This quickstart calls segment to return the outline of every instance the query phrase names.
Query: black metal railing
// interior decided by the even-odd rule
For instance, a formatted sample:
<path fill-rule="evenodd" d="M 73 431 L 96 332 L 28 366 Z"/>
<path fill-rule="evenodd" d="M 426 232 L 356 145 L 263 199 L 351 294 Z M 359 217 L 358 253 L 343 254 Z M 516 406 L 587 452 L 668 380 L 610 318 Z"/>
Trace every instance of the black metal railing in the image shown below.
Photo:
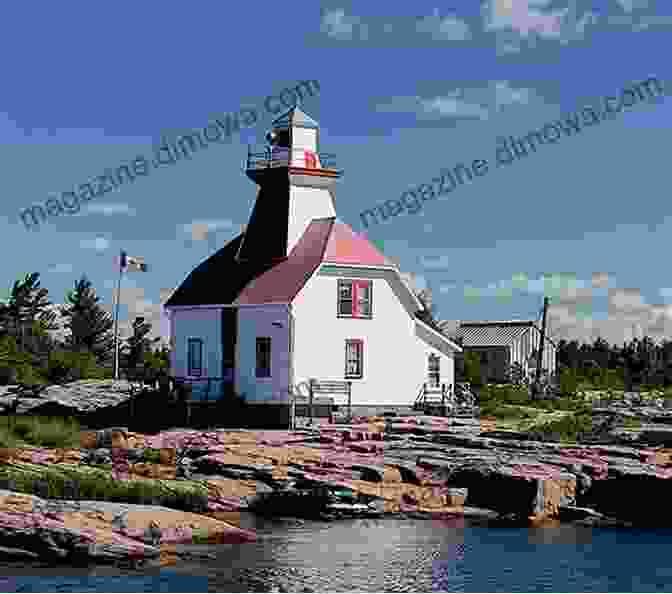
<path fill-rule="evenodd" d="M 340 172 L 336 167 L 336 162 L 335 155 L 330 153 L 317 153 L 300 149 L 291 149 L 280 147 L 267 147 L 263 152 L 252 152 L 252 148 L 248 145 L 248 154 L 245 166 L 247 171 L 252 171 L 280 167 L 289 167 L 289 166 L 320 170 L 336 171 Z"/>
<path fill-rule="evenodd" d="M 437 385 L 433 383 L 423 383 L 412 407 L 415 410 L 421 410 L 426 412 L 435 408 L 440 407 L 444 415 L 451 411 L 453 406 L 453 390 L 452 385 L 447 385 L 444 383 Z"/>
<path fill-rule="evenodd" d="M 214 402 L 233 393 L 232 384 L 230 378 L 216 377 L 199 378 L 187 377 L 172 377 L 174 384 L 175 390 L 178 394 L 182 393 L 187 400 L 193 402 Z"/>

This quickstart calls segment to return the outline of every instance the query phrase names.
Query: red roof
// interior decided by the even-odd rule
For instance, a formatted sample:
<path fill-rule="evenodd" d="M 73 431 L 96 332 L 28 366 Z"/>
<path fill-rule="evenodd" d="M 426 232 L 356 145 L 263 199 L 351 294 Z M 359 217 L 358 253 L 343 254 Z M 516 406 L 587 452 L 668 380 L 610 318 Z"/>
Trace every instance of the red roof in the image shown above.
<path fill-rule="evenodd" d="M 355 233 L 350 226 L 341 222 L 335 222 L 331 233 L 323 259 L 324 262 L 337 264 L 352 265 L 383 266 L 393 266 L 393 264 L 366 239 Z"/>
<path fill-rule="evenodd" d="M 233 304 L 257 304 L 277 302 L 282 303 L 290 303 L 312 275 L 321 262 L 334 220 L 331 216 L 331 218 L 313 219 L 291 252 L 287 259 L 276 264 L 253 279 L 246 285 Z"/>
<path fill-rule="evenodd" d="M 375 266 L 394 266 L 366 239 L 358 235 L 346 224 L 337 221 L 332 217 L 312 220 L 287 258 L 279 261 L 270 258 L 264 252 L 255 257 L 255 242 L 249 242 L 248 258 L 241 260 L 235 259 L 246 233 L 240 235 L 195 269 L 169 299 L 165 306 L 209 304 L 245 304 L 288 303 L 292 301 L 321 263 Z"/>

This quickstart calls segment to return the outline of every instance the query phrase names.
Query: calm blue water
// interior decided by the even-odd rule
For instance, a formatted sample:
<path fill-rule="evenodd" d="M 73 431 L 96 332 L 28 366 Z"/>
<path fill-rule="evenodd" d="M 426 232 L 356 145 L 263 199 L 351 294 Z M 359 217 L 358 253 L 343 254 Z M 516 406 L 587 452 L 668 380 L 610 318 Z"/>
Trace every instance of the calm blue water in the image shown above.
<path fill-rule="evenodd" d="M 214 552 L 217 558 L 200 562 L 182 562 L 171 570 L 129 571 L 123 574 L 108 568 L 67 571 L 63 569 L 4 567 L 0 591 L 121 592 L 222 592 L 267 591 L 279 584 L 295 592 L 308 588 L 313 591 L 436 591 L 499 592 L 551 591 L 574 592 L 651 592 L 672 590 L 672 560 L 669 553 L 672 536 L 671 530 L 649 530 L 550 528 L 545 529 L 460 527 L 436 520 L 421 521 L 392 519 L 343 521 L 335 523 L 261 520 L 244 514 L 243 525 L 256 528 L 260 537 L 258 543 L 240 546 L 192 547 L 188 550 Z"/>

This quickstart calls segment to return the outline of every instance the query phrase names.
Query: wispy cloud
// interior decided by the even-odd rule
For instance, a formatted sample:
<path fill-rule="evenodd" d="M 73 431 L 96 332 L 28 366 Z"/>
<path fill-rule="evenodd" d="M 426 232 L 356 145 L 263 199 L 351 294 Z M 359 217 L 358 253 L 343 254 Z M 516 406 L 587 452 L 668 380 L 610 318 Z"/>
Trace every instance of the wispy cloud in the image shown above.
<path fill-rule="evenodd" d="M 590 279 L 579 279 L 576 275 L 567 273 L 555 273 L 533 277 L 521 272 L 506 280 L 489 283 L 484 287 L 466 286 L 454 283 L 442 283 L 440 293 L 463 291 L 465 300 L 475 302 L 483 298 L 498 298 L 510 303 L 515 290 L 550 298 L 547 322 L 550 335 L 554 340 L 565 339 L 592 342 L 599 336 L 611 344 L 617 344 L 647 335 L 658 341 L 672 334 L 672 304 L 649 304 L 638 289 L 614 287 L 615 279 L 605 272 L 593 273 Z M 607 306 L 596 308 L 595 297 L 605 297 Z M 672 289 L 659 289 L 660 295 L 672 297 Z"/>
<path fill-rule="evenodd" d="M 60 264 L 55 264 L 48 268 L 48 273 L 64 273 L 68 274 L 73 272 L 73 265 L 66 263 L 62 263 Z"/>
<path fill-rule="evenodd" d="M 509 81 L 503 80 L 489 82 L 488 86 L 461 88 L 453 89 L 442 95 L 429 98 L 423 98 L 416 96 L 398 96 L 376 106 L 376 110 L 380 112 L 403 113 L 414 113 L 418 119 L 436 120 L 446 118 L 463 119 L 474 118 L 485 120 L 514 106 L 525 106 L 535 102 L 543 102 L 534 89 L 523 87 L 513 87 Z"/>
<path fill-rule="evenodd" d="M 648 29 L 648 28 L 658 26 L 665 26 L 667 27 L 672 26 L 672 15 L 652 15 L 650 16 L 642 16 L 639 20 L 634 26 L 634 30 L 636 31 Z"/>
<path fill-rule="evenodd" d="M 443 255 L 436 258 L 428 258 L 423 256 L 421 259 L 421 266 L 428 270 L 436 270 L 447 269 L 451 264 L 451 260 L 448 255 Z"/>
<path fill-rule="evenodd" d="M 609 25 L 616 26 L 627 27 L 631 28 L 633 32 L 636 32 L 659 26 L 666 27 L 672 26 L 672 15 L 640 15 L 633 13 L 628 14 L 614 15 L 606 17 L 606 21 Z"/>
<path fill-rule="evenodd" d="M 83 249 L 93 249 L 97 251 L 103 251 L 109 248 L 110 244 L 109 240 L 102 237 L 97 237 L 93 239 L 80 240 L 80 247 Z"/>
<path fill-rule="evenodd" d="M 416 32 L 429 35 L 433 40 L 440 41 L 458 41 L 471 39 L 471 32 L 468 24 L 454 15 L 449 15 L 441 17 L 438 9 L 435 9 L 433 15 L 424 17 L 419 20 L 416 25 Z"/>
<path fill-rule="evenodd" d="M 486 31 L 493 31 L 512 30 L 526 38 L 533 33 L 546 38 L 558 38 L 561 34 L 562 21 L 569 9 L 550 11 L 543 11 L 544 7 L 550 4 L 551 0 L 488 0 L 483 4 L 484 27 Z"/>
<path fill-rule="evenodd" d="M 610 277 L 605 273 L 594 273 L 590 280 L 583 280 L 570 273 L 559 273 L 545 274 L 532 279 L 525 273 L 521 272 L 514 275 L 509 279 L 492 282 L 483 287 L 479 287 L 468 285 L 464 287 L 464 294 L 466 299 L 479 299 L 483 297 L 498 297 L 511 300 L 514 291 L 518 291 L 568 300 L 588 294 L 601 294 L 610 284 Z M 453 283 L 441 285 L 440 292 L 453 292 L 457 286 Z"/>
<path fill-rule="evenodd" d="M 364 18 L 352 15 L 348 15 L 344 9 L 334 9 L 325 11 L 322 16 L 320 24 L 320 32 L 330 39 L 343 42 L 388 42 L 392 41 L 397 45 L 407 43 L 422 43 L 428 40 L 434 42 L 460 42 L 472 39 L 472 33 L 469 24 L 454 13 L 441 15 L 439 9 L 435 9 L 431 15 L 410 18 L 406 17 L 368 17 Z"/>
<path fill-rule="evenodd" d="M 133 216 L 136 214 L 136 210 L 127 204 L 121 203 L 91 203 L 87 205 L 86 212 L 93 214 L 102 214 L 107 216 L 119 214 L 127 214 Z"/>
<path fill-rule="evenodd" d="M 148 336 L 150 339 L 161 338 L 166 344 L 166 337 L 163 333 L 167 331 L 163 326 L 165 322 L 162 303 L 156 303 L 152 300 L 147 298 L 145 294 L 145 290 L 141 287 L 133 286 L 129 286 L 127 281 L 126 286 L 121 286 L 120 297 L 120 305 L 123 306 L 120 310 L 119 334 L 122 339 L 126 339 L 132 335 L 132 324 L 136 317 L 143 317 L 147 323 L 151 323 L 151 330 Z M 108 310 L 111 314 L 112 305 L 107 305 Z M 163 303 L 163 290 L 161 290 L 161 295 L 160 299 Z"/>
<path fill-rule="evenodd" d="M 520 51 L 524 43 L 533 48 L 536 40 L 553 41 L 565 44 L 583 39 L 588 31 L 588 26 L 598 23 L 598 15 L 591 11 L 579 13 L 576 0 L 570 0 L 565 8 L 549 9 L 552 0 L 487 0 L 482 7 L 483 30 L 495 34 L 497 51 L 500 55 Z"/>
<path fill-rule="evenodd" d="M 629 13 L 636 10 L 648 8 L 649 4 L 649 0 L 615 0 L 621 7 L 624 11 Z"/>
<path fill-rule="evenodd" d="M 347 16 L 343 9 L 337 9 L 335 10 L 327 11 L 323 14 L 320 28 L 321 32 L 332 38 L 339 40 L 353 40 L 355 39 L 364 40 L 368 39 L 368 26 L 364 24 L 360 18 L 353 16 Z"/>
<path fill-rule="evenodd" d="M 200 241 L 208 239 L 212 234 L 218 231 L 232 231 L 235 227 L 235 223 L 227 219 L 222 220 L 205 220 L 193 221 L 190 223 L 184 224 L 179 227 L 183 233 L 189 234 L 192 241 Z"/>
<path fill-rule="evenodd" d="M 618 288 L 609 290 L 607 315 L 599 318 L 592 313 L 590 296 L 585 296 L 582 302 L 572 302 L 561 300 L 551 304 L 549 308 L 549 317 L 552 323 L 553 332 L 556 337 L 592 342 L 599 336 L 611 344 L 621 344 L 635 337 L 641 339 L 645 334 L 657 341 L 669 337 L 672 330 L 672 304 L 650 304 L 643 297 L 638 289 Z"/>

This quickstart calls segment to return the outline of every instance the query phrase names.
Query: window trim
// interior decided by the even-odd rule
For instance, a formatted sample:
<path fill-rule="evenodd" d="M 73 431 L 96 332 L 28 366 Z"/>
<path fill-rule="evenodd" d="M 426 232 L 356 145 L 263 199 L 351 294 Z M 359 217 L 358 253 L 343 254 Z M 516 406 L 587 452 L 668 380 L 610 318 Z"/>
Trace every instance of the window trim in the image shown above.
<path fill-rule="evenodd" d="M 199 336 L 186 336 L 186 374 L 187 378 L 200 378 L 207 377 L 207 369 L 204 364 L 205 340 Z M 191 362 L 191 356 L 190 345 L 196 341 L 200 343 L 200 373 L 196 374 L 192 373 Z"/>
<path fill-rule="evenodd" d="M 345 379 L 363 379 L 364 375 L 364 339 L 356 339 L 345 339 L 345 366 L 344 375 Z M 350 344 L 354 344 L 359 345 L 359 372 L 354 374 L 348 374 L 348 348 Z"/>
<path fill-rule="evenodd" d="M 356 279 L 338 279 L 337 284 L 337 300 L 336 304 L 337 310 L 337 318 L 364 319 L 373 319 L 373 279 Z M 341 287 L 346 284 L 351 285 L 352 305 L 352 314 L 347 314 L 341 313 Z M 369 290 L 369 308 L 370 312 L 367 316 L 359 313 L 359 295 L 358 290 L 361 285 L 366 285 Z"/>
<path fill-rule="evenodd" d="M 255 380 L 268 380 L 272 379 L 272 336 L 257 336 L 255 342 Z M 269 347 L 268 350 L 268 375 L 259 375 L 259 370 L 262 368 L 258 367 L 259 359 L 259 349 L 260 339 L 267 339 Z"/>

